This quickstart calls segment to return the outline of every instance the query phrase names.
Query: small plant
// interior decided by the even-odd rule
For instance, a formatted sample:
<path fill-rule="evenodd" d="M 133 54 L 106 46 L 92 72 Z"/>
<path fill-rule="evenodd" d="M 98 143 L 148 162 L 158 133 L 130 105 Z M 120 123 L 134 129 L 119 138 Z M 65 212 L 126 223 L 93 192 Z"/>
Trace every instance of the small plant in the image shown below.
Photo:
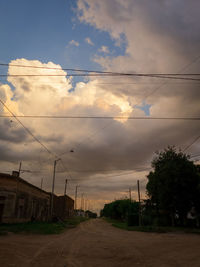
<path fill-rule="evenodd" d="M 74 217 L 62 222 L 63 221 L 57 222 L 29 222 L 25 223 L 7 224 L 1 224 L 0 227 L 0 235 L 5 235 L 9 232 L 12 232 L 18 234 L 18 233 L 35 234 L 42 234 L 46 235 L 51 234 L 59 234 L 66 230 L 76 226 L 80 223 L 86 220 L 87 220 L 87 218 L 81 217 Z"/>

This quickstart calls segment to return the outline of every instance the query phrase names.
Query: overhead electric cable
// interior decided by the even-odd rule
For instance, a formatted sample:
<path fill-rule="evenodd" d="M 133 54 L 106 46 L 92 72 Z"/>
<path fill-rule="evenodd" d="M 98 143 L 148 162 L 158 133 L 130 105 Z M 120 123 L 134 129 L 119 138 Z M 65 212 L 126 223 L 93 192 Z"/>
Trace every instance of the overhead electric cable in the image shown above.
<path fill-rule="evenodd" d="M 178 71 L 177 75 L 185 75 L 181 73 L 186 70 L 192 65 L 200 59 L 200 55 L 199 55 L 196 57 L 190 62 L 183 67 Z M 144 99 L 142 100 L 144 101 L 149 97 L 152 95 L 158 90 L 168 84 L 168 81 L 166 81 L 164 82 L 153 90 L 153 91 L 146 95 Z"/>
<path fill-rule="evenodd" d="M 62 158 L 61 159 L 61 163 L 63 167 L 64 170 L 66 170 L 64 171 L 68 173 L 70 179 L 72 180 L 72 177 L 70 172 L 67 166 L 65 165 L 64 164 Z"/>
<path fill-rule="evenodd" d="M 139 85 L 141 84 L 142 85 L 146 84 L 151 85 L 163 85 L 163 83 L 157 82 L 141 82 L 137 81 L 139 82 L 105 82 L 101 83 L 103 82 L 99 82 L 95 85 L 114 85 L 112 84 L 121 85 L 130 85 L 134 84 Z M 164 84 L 171 85 L 198 85 L 199 87 L 199 83 L 197 82 L 168 82 Z"/>
<path fill-rule="evenodd" d="M 91 70 L 84 69 L 68 68 L 57 68 L 53 67 L 37 66 L 26 65 L 14 64 L 4 63 L 0 63 L 0 66 L 16 67 L 33 68 L 42 69 L 46 69 L 66 71 L 82 72 L 102 74 L 121 75 L 135 75 L 144 76 L 148 75 L 163 76 L 172 76 L 170 75 L 177 76 L 181 76 L 185 75 L 192 76 L 198 75 L 199 77 L 200 73 L 191 73 L 181 74 L 180 72 L 178 73 L 148 73 L 150 74 L 141 73 L 137 74 L 137 73 L 116 72 L 107 71 Z M 192 64 L 193 64 L 193 62 L 186 66 L 187 67 Z M 195 61 L 197 60 L 196 58 Z"/>
<path fill-rule="evenodd" d="M 84 143 L 86 142 L 84 141 L 89 139 L 93 140 L 91 138 L 95 137 L 98 133 L 99 135 L 99 131 L 101 131 L 110 125 L 110 122 L 107 123 L 102 127 L 101 128 L 94 132 L 90 135 L 84 138 L 80 141 L 74 146 L 73 145 L 73 150 L 76 149 Z M 60 155 L 64 155 L 68 153 L 69 152 L 65 152 Z"/>
<path fill-rule="evenodd" d="M 35 135 L 21 122 L 18 118 L 2 100 L 0 98 L 0 102 L 12 116 L 8 116 L 10 117 L 14 117 L 19 124 L 23 127 L 28 134 L 32 136 L 33 139 L 37 142 L 50 154 L 54 156 L 56 155 L 50 151 Z"/>
<path fill-rule="evenodd" d="M 14 115 L 12 112 L 11 114 L 13 115 L 0 115 L 0 118 L 12 117 L 19 118 L 26 118 L 45 119 L 116 119 L 137 120 L 200 120 L 200 117 L 146 117 L 137 117 L 119 116 L 63 116 L 43 115 Z"/>
<path fill-rule="evenodd" d="M 200 137 L 200 135 L 198 136 L 187 146 L 183 149 L 183 153 L 184 152 L 190 148 L 193 144 L 197 142 Z"/>
<path fill-rule="evenodd" d="M 200 81 L 200 79 L 195 78 L 181 77 L 169 76 L 165 76 L 157 74 L 154 75 L 150 74 L 121 74 L 117 75 L 113 74 L 104 74 L 106 75 L 98 74 L 59 74 L 37 74 L 1 74 L 0 77 L 91 77 L 89 76 L 98 77 L 103 77 L 101 76 L 110 77 L 108 76 L 120 77 L 124 76 L 129 77 L 146 77 L 153 78 L 166 79 L 185 80 L 196 81 Z"/>
<path fill-rule="evenodd" d="M 75 173 L 77 172 L 81 172 L 85 173 L 84 172 L 88 173 L 92 172 L 90 173 L 101 172 L 111 172 L 122 171 L 120 172 L 124 171 L 128 171 L 125 169 L 112 169 L 108 170 L 110 169 L 106 170 L 104 169 L 84 170 L 75 170 L 71 169 L 70 171 Z M 149 170 L 149 167 L 145 167 L 147 168 L 134 168 L 134 170 L 131 170 L 135 172 L 137 171 L 140 172 L 144 171 Z"/>
<path fill-rule="evenodd" d="M 131 170 L 133 171 L 123 172 L 122 172 L 118 174 L 107 175 L 103 174 L 105 175 L 102 177 L 94 177 L 94 175 L 92 179 L 89 179 L 90 181 L 94 179 L 94 180 L 98 179 L 102 179 L 102 181 L 105 177 L 106 179 L 109 178 L 114 178 L 116 177 L 129 175 L 135 172 L 141 172 L 139 171 L 135 170 L 137 171 Z M 84 180 L 81 178 L 75 178 L 72 180 Z M 150 167 L 149 169 L 143 170 L 146 171 L 147 171 L 151 169 Z"/>
<path fill-rule="evenodd" d="M 195 57 L 192 61 L 187 64 L 182 68 L 178 71 L 178 75 L 183 75 L 182 72 L 186 71 L 188 68 L 200 59 L 200 55 L 196 56 L 198 57 Z M 167 81 L 160 83 L 158 87 L 154 88 L 152 92 L 146 95 L 143 99 L 144 102 L 148 97 L 152 95 L 158 90 L 166 85 L 171 84 L 172 84 L 171 82 Z M 194 84 L 199 86 L 198 82 L 196 82 L 194 83 L 193 81 L 193 86 Z M 110 125 L 114 122 L 112 121 L 108 124 Z M 108 126 L 106 123 L 106 127 Z M 176 84 L 178 84 L 177 81 Z M 181 83 L 180 81 L 179 84 Z M 98 85 L 100 84 L 99 82 Z M 152 85 L 152 82 L 151 83 Z M 183 85 L 183 82 L 182 83 Z M 187 83 L 188 85 L 188 82 Z"/>

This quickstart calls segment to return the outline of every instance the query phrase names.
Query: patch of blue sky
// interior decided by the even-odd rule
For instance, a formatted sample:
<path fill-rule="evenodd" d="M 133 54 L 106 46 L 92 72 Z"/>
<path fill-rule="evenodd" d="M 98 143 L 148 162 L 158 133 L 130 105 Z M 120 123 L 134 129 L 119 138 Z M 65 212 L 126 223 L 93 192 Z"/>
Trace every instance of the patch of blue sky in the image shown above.
<path fill-rule="evenodd" d="M 134 107 L 143 111 L 144 111 L 144 112 L 146 116 L 150 116 L 150 109 L 152 105 L 148 104 L 144 101 L 143 100 L 142 105 L 135 105 Z"/>
<path fill-rule="evenodd" d="M 89 69 L 102 70 L 101 66 L 100 66 L 93 60 L 97 55 L 114 57 L 125 54 L 126 46 L 125 37 L 124 39 L 122 35 L 122 42 L 121 46 L 117 46 L 115 40 L 111 38 L 109 33 L 104 31 L 99 30 L 90 25 L 82 23 L 77 20 L 76 21 L 73 28 L 73 32 L 72 39 L 69 39 L 68 45 L 66 47 L 66 57 L 68 61 L 72 62 L 74 69 L 81 65 L 85 69 Z M 78 42 L 79 46 L 73 45 L 69 45 L 71 40 Z M 101 52 L 102 46 L 107 47 L 108 53 Z M 93 45 L 87 43 L 85 38 L 90 38 L 93 44 Z"/>
<path fill-rule="evenodd" d="M 125 38 L 122 36 L 121 46 L 116 46 L 116 40 L 112 39 L 108 32 L 98 30 L 94 27 L 80 22 L 73 11 L 76 6 L 76 1 L 72 0 L 61 0 L 57 1 L 53 0 L 36 0 L 32 1 L 22 0 L 17 1 L 9 0 L 1 0 L 0 17 L 0 35 L 1 39 L 0 46 L 0 61 L 4 63 L 8 63 L 12 60 L 19 58 L 24 58 L 30 60 L 39 60 L 44 63 L 51 61 L 62 66 L 64 68 L 75 68 L 97 70 L 102 70 L 101 66 L 94 61 L 96 55 L 115 57 L 120 55 L 124 55 L 126 48 Z M 101 46 L 106 46 L 110 53 L 100 53 Z M 81 77 L 73 79 L 74 83 L 85 80 Z M 88 44 L 84 38 L 90 38 L 94 45 Z M 71 40 L 76 41 L 79 45 L 69 45 Z M 6 73 L 8 71 L 4 69 Z"/>
<path fill-rule="evenodd" d="M 41 1 L 37 0 L 33 1 L 21 0 L 19 1 L 3 0 L 1 1 L 0 16 L 0 33 L 1 37 L 0 50 L 1 51 L 0 58 L 1 61 L 8 62 L 13 59 L 19 58 L 34 59 L 40 60 L 47 63 L 49 60 L 62 63 L 62 52 L 67 42 L 67 34 L 72 32 L 71 25 L 68 19 L 71 14 L 64 0 L 60 0 L 59 3 L 52 0 L 45 0 Z"/>

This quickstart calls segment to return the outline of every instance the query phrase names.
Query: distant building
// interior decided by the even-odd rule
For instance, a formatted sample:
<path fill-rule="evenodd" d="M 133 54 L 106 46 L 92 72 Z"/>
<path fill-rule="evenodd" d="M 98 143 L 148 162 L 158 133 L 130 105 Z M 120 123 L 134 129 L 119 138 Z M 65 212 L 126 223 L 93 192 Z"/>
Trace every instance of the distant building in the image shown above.
<path fill-rule="evenodd" d="M 72 217 L 74 214 L 74 200 L 70 198 L 70 197 L 66 195 L 62 196 L 58 196 L 54 195 L 53 206 L 53 216 L 58 218 L 63 219 L 70 217 Z"/>
<path fill-rule="evenodd" d="M 41 221 L 46 221 L 50 219 L 51 194 L 37 187 L 18 177 L 18 172 L 13 172 L 12 175 L 0 173 L 0 222 L 7 223 L 12 223 L 34 221 L 32 220 Z M 67 196 L 58 196 L 54 195 L 53 216 L 59 217 L 63 219 L 73 215 L 73 210 L 74 200 Z"/>
<path fill-rule="evenodd" d="M 75 216 L 84 217 L 85 217 L 85 211 L 81 209 L 78 209 L 74 210 L 74 212 Z"/>

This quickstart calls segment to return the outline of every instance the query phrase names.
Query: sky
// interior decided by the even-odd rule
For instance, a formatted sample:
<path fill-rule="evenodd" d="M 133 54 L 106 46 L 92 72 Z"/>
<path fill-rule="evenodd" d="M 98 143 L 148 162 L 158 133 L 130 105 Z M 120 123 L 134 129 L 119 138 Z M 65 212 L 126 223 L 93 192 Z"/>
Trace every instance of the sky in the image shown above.
<path fill-rule="evenodd" d="M 90 116 L 113 117 L 109 119 L 87 119 L 17 118 L 19 119 L 0 117 L 0 172 L 10 173 L 17 168 L 22 161 L 22 178 L 39 187 L 43 177 L 43 189 L 51 191 L 53 167 L 54 160 L 60 158 L 56 167 L 55 193 L 63 195 L 65 178 L 69 180 L 67 193 L 73 198 L 77 184 L 79 199 L 83 193 L 90 209 L 99 210 L 106 203 L 116 199 L 127 197 L 131 187 L 133 199 L 137 199 L 136 180 L 140 180 L 142 197 L 145 198 L 146 177 L 151 169 L 151 163 L 156 151 L 164 150 L 169 144 L 184 149 L 188 146 L 187 153 L 193 156 L 199 155 L 200 139 L 191 145 L 198 136 L 200 128 L 199 121 L 191 120 L 132 120 L 126 118 L 133 117 L 199 117 L 200 85 L 199 81 L 127 76 L 88 76 L 72 76 L 73 72 L 65 69 L 79 69 L 127 73 L 175 73 L 184 74 L 199 73 L 200 65 L 200 19 L 199 14 L 200 2 L 196 0 L 150 0 L 64 0 L 56 1 L 50 0 L 20 1 L 2 0 L 0 11 L 0 62 L 9 66 L 0 66 L 0 74 L 7 74 L 7 77 L 0 77 L 0 98 L 14 115 L 57 116 Z M 7 109 L 0 105 L 0 115 L 10 115 Z M 44 76 L 22 76 L 31 74 Z M 30 67 L 19 67 L 11 65 L 21 65 Z M 198 163 L 199 156 L 193 158 Z M 126 116 L 119 120 L 117 116 Z M 29 130 L 24 129 L 21 123 Z"/>

